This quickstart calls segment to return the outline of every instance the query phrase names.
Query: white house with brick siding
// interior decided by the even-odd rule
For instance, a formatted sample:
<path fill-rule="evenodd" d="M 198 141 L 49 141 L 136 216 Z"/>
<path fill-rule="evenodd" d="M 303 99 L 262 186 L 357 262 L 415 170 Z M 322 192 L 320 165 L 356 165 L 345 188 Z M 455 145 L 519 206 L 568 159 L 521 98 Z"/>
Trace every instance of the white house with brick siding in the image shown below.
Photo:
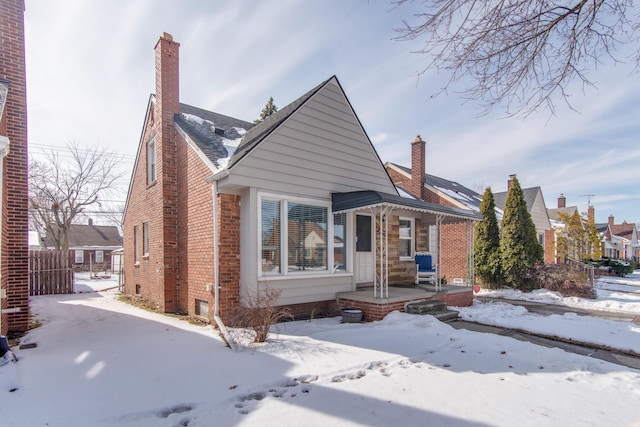
<path fill-rule="evenodd" d="M 400 197 L 336 77 L 329 78 L 258 125 L 179 103 L 179 45 L 165 32 L 156 45 L 156 93 L 150 97 L 126 205 L 123 229 L 125 292 L 137 295 L 165 311 L 187 313 L 204 319 L 229 322 L 245 297 L 268 287 L 281 291 L 278 304 L 289 306 L 298 318 L 315 314 L 336 314 L 341 307 L 363 307 L 365 320 L 378 319 L 391 309 L 403 310 L 406 302 L 437 298 L 470 305 L 472 297 L 470 289 L 458 290 L 456 295 L 409 286 L 396 289 L 393 284 L 413 284 L 415 273 L 414 253 L 428 250 L 429 226 L 456 223 L 471 224 L 481 218 L 471 211 Z"/>

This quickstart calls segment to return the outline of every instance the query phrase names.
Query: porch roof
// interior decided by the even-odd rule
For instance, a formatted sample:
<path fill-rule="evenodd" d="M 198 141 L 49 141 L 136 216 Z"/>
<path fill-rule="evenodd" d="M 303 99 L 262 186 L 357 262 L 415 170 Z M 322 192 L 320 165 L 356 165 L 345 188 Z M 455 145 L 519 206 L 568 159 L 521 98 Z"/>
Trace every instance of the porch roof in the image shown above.
<path fill-rule="evenodd" d="M 332 208 L 333 212 L 337 212 L 361 210 L 366 208 L 385 207 L 389 207 L 396 209 L 408 210 L 436 216 L 441 215 L 443 219 L 442 223 L 454 223 L 468 220 L 479 221 L 483 219 L 482 215 L 473 211 L 423 201 L 375 191 L 368 190 L 340 193 L 332 193 Z"/>

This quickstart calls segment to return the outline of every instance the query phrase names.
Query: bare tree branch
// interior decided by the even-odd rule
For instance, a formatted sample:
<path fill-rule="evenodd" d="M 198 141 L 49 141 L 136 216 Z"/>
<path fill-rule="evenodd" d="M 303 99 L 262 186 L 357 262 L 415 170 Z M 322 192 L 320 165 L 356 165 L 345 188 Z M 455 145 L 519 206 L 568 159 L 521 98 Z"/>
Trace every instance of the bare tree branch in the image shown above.
<path fill-rule="evenodd" d="M 450 73 L 448 81 L 436 94 L 442 93 L 455 83 L 471 81 L 470 86 L 462 91 L 469 100 L 479 101 L 485 114 L 498 104 L 504 104 L 508 115 L 524 117 L 541 108 L 547 109 L 554 115 L 558 98 L 569 105 L 570 84 L 576 80 L 584 87 L 594 85 L 588 76 L 588 71 L 606 60 L 621 61 L 613 55 L 621 45 L 630 44 L 635 47 L 634 62 L 640 67 L 640 50 L 637 46 L 640 34 L 639 16 L 627 17 L 637 11 L 632 0 L 575 0 L 571 1 L 527 0 L 434 0 L 418 2 L 425 12 L 414 14 L 415 24 L 405 20 L 402 27 L 397 29 L 397 40 L 424 40 L 424 47 L 416 52 L 431 57 L 420 75 L 431 69 L 444 70 Z M 396 7 L 418 3 L 412 0 L 395 0 Z"/>
<path fill-rule="evenodd" d="M 71 155 L 71 160 L 63 160 L 58 152 L 52 150 L 45 154 L 45 160 L 31 160 L 29 167 L 29 209 L 32 223 L 41 235 L 46 235 L 54 244 L 57 249 L 68 249 L 68 232 L 75 219 L 84 212 L 87 207 L 97 204 L 112 191 L 114 182 L 123 176 L 124 172 L 118 172 L 119 157 L 105 148 L 97 147 L 89 149 L 81 149 L 73 142 L 67 147 Z"/>

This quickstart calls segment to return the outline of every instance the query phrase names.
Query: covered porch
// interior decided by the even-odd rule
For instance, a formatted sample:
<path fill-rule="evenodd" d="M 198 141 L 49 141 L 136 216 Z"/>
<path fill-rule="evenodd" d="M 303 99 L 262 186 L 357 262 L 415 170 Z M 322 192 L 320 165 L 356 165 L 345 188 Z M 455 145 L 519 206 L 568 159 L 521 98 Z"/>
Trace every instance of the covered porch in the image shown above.
<path fill-rule="evenodd" d="M 358 228 L 356 237 L 355 266 L 357 281 L 354 291 L 336 293 L 337 308 L 355 308 L 363 311 L 365 321 L 379 320 L 393 310 L 406 311 L 407 304 L 429 300 L 443 301 L 452 306 L 467 306 L 473 303 L 473 232 L 475 222 L 483 218 L 476 212 L 422 201 L 417 199 L 371 191 L 360 191 L 346 193 L 333 193 L 332 198 L 332 209 L 334 213 L 351 212 L 355 215 L 366 215 L 372 219 L 370 253 L 361 252 L 358 244 L 366 232 Z M 456 224 L 457 233 L 462 235 L 456 249 L 459 259 L 463 260 L 465 266 L 455 266 L 463 273 L 456 277 L 444 278 L 442 244 L 447 235 L 443 235 L 443 227 Z M 415 254 L 428 252 L 434 260 L 435 278 L 431 284 L 416 283 Z M 362 261 L 363 256 L 370 257 L 371 262 Z"/>

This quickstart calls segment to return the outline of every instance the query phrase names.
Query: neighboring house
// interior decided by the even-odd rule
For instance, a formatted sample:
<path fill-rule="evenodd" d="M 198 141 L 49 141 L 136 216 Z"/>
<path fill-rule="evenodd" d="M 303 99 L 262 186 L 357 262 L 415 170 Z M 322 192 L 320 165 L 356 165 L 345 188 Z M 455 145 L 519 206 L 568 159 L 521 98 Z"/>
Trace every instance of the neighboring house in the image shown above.
<path fill-rule="evenodd" d="M 562 219 L 564 217 L 571 218 L 576 212 L 579 216 L 582 224 L 593 224 L 595 228 L 599 231 L 602 238 L 602 242 L 601 247 L 604 243 L 604 235 L 601 231 L 598 224 L 595 224 L 595 210 L 593 206 L 589 204 L 586 217 L 580 213 L 577 206 L 566 206 L 566 197 L 561 193 L 557 200 L 557 208 L 548 208 L 547 211 L 550 223 L 555 233 L 554 242 L 558 242 L 557 236 L 565 231 L 566 225 Z M 559 261 L 557 246 L 554 246 L 554 249 L 556 262 Z M 569 254 L 569 257 L 575 259 L 579 258 L 579 256 Z"/>
<path fill-rule="evenodd" d="M 608 216 L 608 229 L 604 232 L 609 244 L 605 243 L 605 255 L 614 258 L 633 260 L 637 261 L 640 257 L 640 253 L 639 232 L 636 224 L 624 222 L 620 224 L 615 224 L 613 215 Z"/>
<path fill-rule="evenodd" d="M 24 28 L 24 0 L 3 0 L 0 10 L 0 194 L 0 334 L 11 332 L 26 332 L 29 322 L 28 253 L 28 197 L 27 120 Z"/>
<path fill-rule="evenodd" d="M 414 253 L 427 249 L 429 225 L 479 221 L 480 217 L 468 211 L 400 197 L 336 77 L 329 78 L 258 125 L 179 103 L 179 45 L 165 32 L 156 45 L 156 92 L 149 100 L 125 209 L 123 233 L 125 293 L 137 295 L 164 311 L 185 313 L 213 321 L 233 321 L 234 312 L 252 296 L 268 287 L 280 292 L 277 304 L 289 307 L 297 317 L 321 313 L 336 313 L 340 307 L 361 307 L 367 320 L 379 319 L 392 309 L 403 310 L 406 302 L 434 297 L 470 305 L 473 297 L 470 288 L 453 296 L 417 289 L 395 289 L 391 284 L 415 280 Z"/>
<path fill-rule="evenodd" d="M 74 271 L 81 271 L 104 272 L 112 270 L 112 251 L 122 247 L 122 239 L 116 226 L 110 226 L 94 225 L 90 218 L 87 224 L 71 224 L 68 234 L 69 244 L 68 248 L 74 252 Z M 46 248 L 51 249 L 55 246 L 50 238 L 45 237 L 44 242 Z"/>
<path fill-rule="evenodd" d="M 544 260 L 545 264 L 552 264 L 556 263 L 555 235 L 555 230 L 552 228 L 549 216 L 544 200 L 541 187 L 522 188 L 524 199 L 535 226 L 539 242 L 542 246 L 544 250 Z M 494 193 L 495 203 L 497 208 L 504 211 L 505 203 L 515 175 L 511 175 L 507 184 L 507 192 L 502 192 Z"/>
<path fill-rule="evenodd" d="M 400 190 L 402 194 L 429 202 L 471 211 L 478 214 L 482 196 L 474 191 L 458 183 L 426 173 L 426 142 L 418 135 L 411 144 L 411 169 L 388 162 L 385 167 L 394 183 Z M 441 275 L 447 278 L 450 282 L 455 278 L 462 278 L 469 282 L 473 281 L 473 228 L 469 228 L 467 223 L 447 224 L 442 227 L 440 246 L 433 240 L 429 243 L 430 252 L 434 253 L 441 264 Z M 438 246 L 442 250 L 437 254 Z M 431 233 L 432 237 L 437 234 Z"/>

